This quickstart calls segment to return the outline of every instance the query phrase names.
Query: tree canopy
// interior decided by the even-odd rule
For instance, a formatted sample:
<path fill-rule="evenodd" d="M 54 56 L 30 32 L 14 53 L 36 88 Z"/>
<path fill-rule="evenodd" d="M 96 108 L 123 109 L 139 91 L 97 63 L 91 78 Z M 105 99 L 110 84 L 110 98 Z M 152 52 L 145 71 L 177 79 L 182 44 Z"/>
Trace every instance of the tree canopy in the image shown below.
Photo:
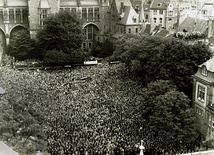
<path fill-rule="evenodd" d="M 149 83 L 147 87 L 143 89 L 142 94 L 141 102 L 138 104 L 134 114 L 137 118 L 133 119 L 139 123 L 134 123 L 140 125 L 138 128 L 141 133 L 143 139 L 147 142 L 146 144 L 147 148 L 155 149 L 157 151 L 161 151 L 163 150 L 168 152 L 173 151 L 174 153 L 181 150 L 181 148 L 190 149 L 194 149 L 190 147 L 192 147 L 195 143 L 198 137 L 198 133 L 196 132 L 195 117 L 193 111 L 188 104 L 189 100 L 187 96 L 182 93 L 177 91 L 175 86 L 169 81 L 161 80 Z"/>
<path fill-rule="evenodd" d="M 78 15 L 67 11 L 60 11 L 60 12 L 52 15 L 48 17 L 44 23 L 44 27 L 38 32 L 37 36 L 39 49 L 42 53 L 44 57 L 44 60 L 48 62 L 62 62 L 60 63 L 67 62 L 72 63 L 76 61 L 82 61 L 82 56 L 81 47 L 83 39 L 82 27 L 82 23 Z M 57 53 L 59 54 L 57 57 Z"/>
<path fill-rule="evenodd" d="M 91 50 L 92 50 L 92 56 L 102 58 L 108 57 L 112 55 L 114 51 L 114 45 L 110 39 L 108 39 L 110 38 L 106 39 L 102 42 L 98 41 L 93 43 L 93 46 Z"/>
<path fill-rule="evenodd" d="M 25 59 L 32 58 L 33 55 L 31 55 L 35 49 L 35 44 L 36 44 L 35 40 L 32 39 L 31 40 L 29 31 L 25 30 L 20 30 L 16 32 L 10 40 L 8 47 L 8 54 L 14 57 L 19 60 L 23 60 Z"/>
<path fill-rule="evenodd" d="M 119 39 L 116 45 L 116 50 L 113 57 L 114 59 L 118 59 L 126 63 L 128 67 L 129 71 L 133 65 L 132 61 L 137 61 L 140 65 L 137 67 L 138 73 L 142 78 L 142 80 L 145 85 L 150 82 L 161 79 L 165 80 L 169 80 L 176 84 L 179 90 L 191 97 L 192 87 L 192 81 L 191 77 L 196 71 L 198 65 L 204 62 L 210 58 L 212 54 L 208 48 L 205 44 L 199 43 L 192 45 L 188 44 L 181 40 L 173 38 L 174 39 L 163 39 L 159 37 L 147 36 L 134 36 L 128 35 Z"/>

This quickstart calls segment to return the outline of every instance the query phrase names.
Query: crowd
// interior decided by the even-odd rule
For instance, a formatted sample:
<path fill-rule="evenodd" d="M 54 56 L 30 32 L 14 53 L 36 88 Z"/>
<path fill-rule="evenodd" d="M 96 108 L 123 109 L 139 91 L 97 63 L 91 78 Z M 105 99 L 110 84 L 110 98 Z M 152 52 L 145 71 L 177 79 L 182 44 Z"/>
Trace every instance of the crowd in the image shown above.
<path fill-rule="evenodd" d="M 12 138 L 20 139 L 23 141 L 22 145 L 29 146 L 28 152 L 32 152 L 40 150 L 49 152 L 49 153 L 58 155 L 63 154 L 84 154 L 86 153 L 95 155 L 102 154 L 130 154 L 130 151 L 139 151 L 139 147 L 135 145 L 140 142 L 140 136 L 135 134 L 136 127 L 132 123 L 132 117 L 136 102 L 140 102 L 138 94 L 140 90 L 136 83 L 126 78 L 119 68 L 123 66 L 120 64 L 114 65 L 102 64 L 95 66 L 79 66 L 74 69 L 54 70 L 45 71 L 43 70 L 25 70 L 19 71 L 6 67 L 2 67 L 0 71 L 1 73 L 0 86 L 4 88 L 6 92 L 4 99 L 13 112 L 9 118 L 1 118 L 5 121 L 13 123 L 11 127 L 6 126 L 0 122 L 0 126 L 1 135 L 9 134 Z M 4 128 L 10 128 L 10 130 L 1 130 Z M 6 136 L 3 140 L 9 141 Z M 13 143 L 15 146 L 19 143 Z M 20 148 L 19 145 L 14 147 Z"/>

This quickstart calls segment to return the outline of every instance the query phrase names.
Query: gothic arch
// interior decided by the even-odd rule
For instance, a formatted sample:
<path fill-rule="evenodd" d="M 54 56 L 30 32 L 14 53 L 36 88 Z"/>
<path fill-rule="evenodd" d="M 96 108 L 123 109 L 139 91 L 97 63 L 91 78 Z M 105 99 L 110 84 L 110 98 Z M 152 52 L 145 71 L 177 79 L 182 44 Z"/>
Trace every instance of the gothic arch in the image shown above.
<path fill-rule="evenodd" d="M 83 29 L 84 29 L 84 34 L 86 42 L 87 41 L 91 41 L 96 40 L 96 38 L 99 34 L 100 30 L 98 26 L 96 24 L 92 23 L 87 23 L 87 25 L 85 25 Z"/>
<path fill-rule="evenodd" d="M 87 26 L 92 24 L 92 25 L 96 26 L 100 31 L 100 28 L 97 24 L 92 22 L 88 22 L 88 23 L 83 24 L 83 29 Z"/>
<path fill-rule="evenodd" d="M 27 30 L 27 28 L 22 25 L 17 25 L 15 26 L 11 29 L 11 30 L 9 34 L 10 34 L 10 39 L 13 38 L 14 33 L 15 33 L 20 30 Z"/>
<path fill-rule="evenodd" d="M 4 31 L 0 28 L 0 46 L 2 47 L 3 51 L 3 53 L 5 53 L 6 47 L 6 36 Z"/>

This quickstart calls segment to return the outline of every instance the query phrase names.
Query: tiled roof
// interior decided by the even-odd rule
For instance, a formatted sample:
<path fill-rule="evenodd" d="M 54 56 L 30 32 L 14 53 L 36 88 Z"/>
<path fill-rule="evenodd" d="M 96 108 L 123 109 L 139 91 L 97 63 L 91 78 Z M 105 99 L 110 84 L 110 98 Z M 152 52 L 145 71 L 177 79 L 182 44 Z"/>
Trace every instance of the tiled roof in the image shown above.
<path fill-rule="evenodd" d="M 7 5 L 10 6 L 26 6 L 27 8 L 28 4 L 26 0 L 15 0 L 17 1 L 11 0 L 7 0 Z M 4 0 L 2 0 L 1 4 L 3 1 Z"/>
<path fill-rule="evenodd" d="M 163 29 L 163 30 L 158 31 L 155 35 L 155 36 L 159 36 L 163 38 L 167 36 L 169 33 L 169 31 Z"/>
<path fill-rule="evenodd" d="M 206 69 L 211 72 L 214 72 L 214 57 L 210 59 L 204 63 L 200 65 L 199 66 L 199 67 L 206 66 Z"/>
<path fill-rule="evenodd" d="M 75 0 L 70 1 L 72 0 L 60 0 L 60 5 L 63 6 L 67 6 L 65 7 L 72 6 L 77 6 L 77 1 Z"/>
<path fill-rule="evenodd" d="M 136 12 L 133 8 L 132 6 L 125 6 L 124 9 L 123 16 L 120 22 L 119 23 L 124 25 L 137 24 L 139 23 L 135 23 L 133 22 L 133 18 L 136 18 L 136 21 L 138 21 L 138 16 Z"/>
<path fill-rule="evenodd" d="M 189 17 L 187 17 L 180 25 L 177 29 L 178 32 L 183 32 L 183 29 L 186 29 L 188 33 L 189 32 L 200 32 L 202 34 L 206 34 L 208 26 L 208 21 L 206 20 L 200 19 Z"/>
<path fill-rule="evenodd" d="M 120 12 L 121 4 L 122 2 L 124 6 L 132 6 L 132 4 L 130 0 L 115 0 L 117 11 Z"/>
<path fill-rule="evenodd" d="M 99 5 L 99 4 L 98 0 L 80 0 L 80 4 L 81 6 L 84 5 Z"/>
<path fill-rule="evenodd" d="M 210 41 L 208 42 L 214 44 L 214 36 L 211 36 L 208 40 Z"/>
<path fill-rule="evenodd" d="M 47 9 L 51 7 L 50 6 L 48 0 L 40 0 L 39 8 Z"/>
<path fill-rule="evenodd" d="M 206 3 L 202 6 L 201 10 L 206 10 L 210 11 L 214 9 L 213 3 Z"/>
<path fill-rule="evenodd" d="M 61 6 L 78 6 L 78 1 L 80 5 L 81 6 L 95 6 L 99 5 L 99 4 L 98 0 L 61 0 L 60 3 Z"/>
<path fill-rule="evenodd" d="M 169 5 L 170 0 L 153 0 L 151 4 L 150 10 L 151 9 L 160 9 L 158 10 L 163 9 L 163 10 L 167 9 L 168 3 Z"/>
<path fill-rule="evenodd" d="M 149 11 L 150 9 L 150 5 L 149 4 L 145 4 L 143 5 L 144 11 Z"/>
<path fill-rule="evenodd" d="M 20 155 L 16 152 L 11 148 L 1 141 L 0 142 L 0 155 Z"/>

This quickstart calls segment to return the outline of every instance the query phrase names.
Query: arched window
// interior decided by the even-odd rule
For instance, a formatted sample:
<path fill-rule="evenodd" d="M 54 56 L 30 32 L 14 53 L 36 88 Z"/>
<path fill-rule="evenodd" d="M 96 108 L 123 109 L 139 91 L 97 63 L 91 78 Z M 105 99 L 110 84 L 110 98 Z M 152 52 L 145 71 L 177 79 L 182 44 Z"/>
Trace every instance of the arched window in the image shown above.
<path fill-rule="evenodd" d="M 85 25 L 84 30 L 85 40 L 95 40 L 96 37 L 99 31 L 98 27 L 93 24 L 90 24 L 86 26 Z"/>

